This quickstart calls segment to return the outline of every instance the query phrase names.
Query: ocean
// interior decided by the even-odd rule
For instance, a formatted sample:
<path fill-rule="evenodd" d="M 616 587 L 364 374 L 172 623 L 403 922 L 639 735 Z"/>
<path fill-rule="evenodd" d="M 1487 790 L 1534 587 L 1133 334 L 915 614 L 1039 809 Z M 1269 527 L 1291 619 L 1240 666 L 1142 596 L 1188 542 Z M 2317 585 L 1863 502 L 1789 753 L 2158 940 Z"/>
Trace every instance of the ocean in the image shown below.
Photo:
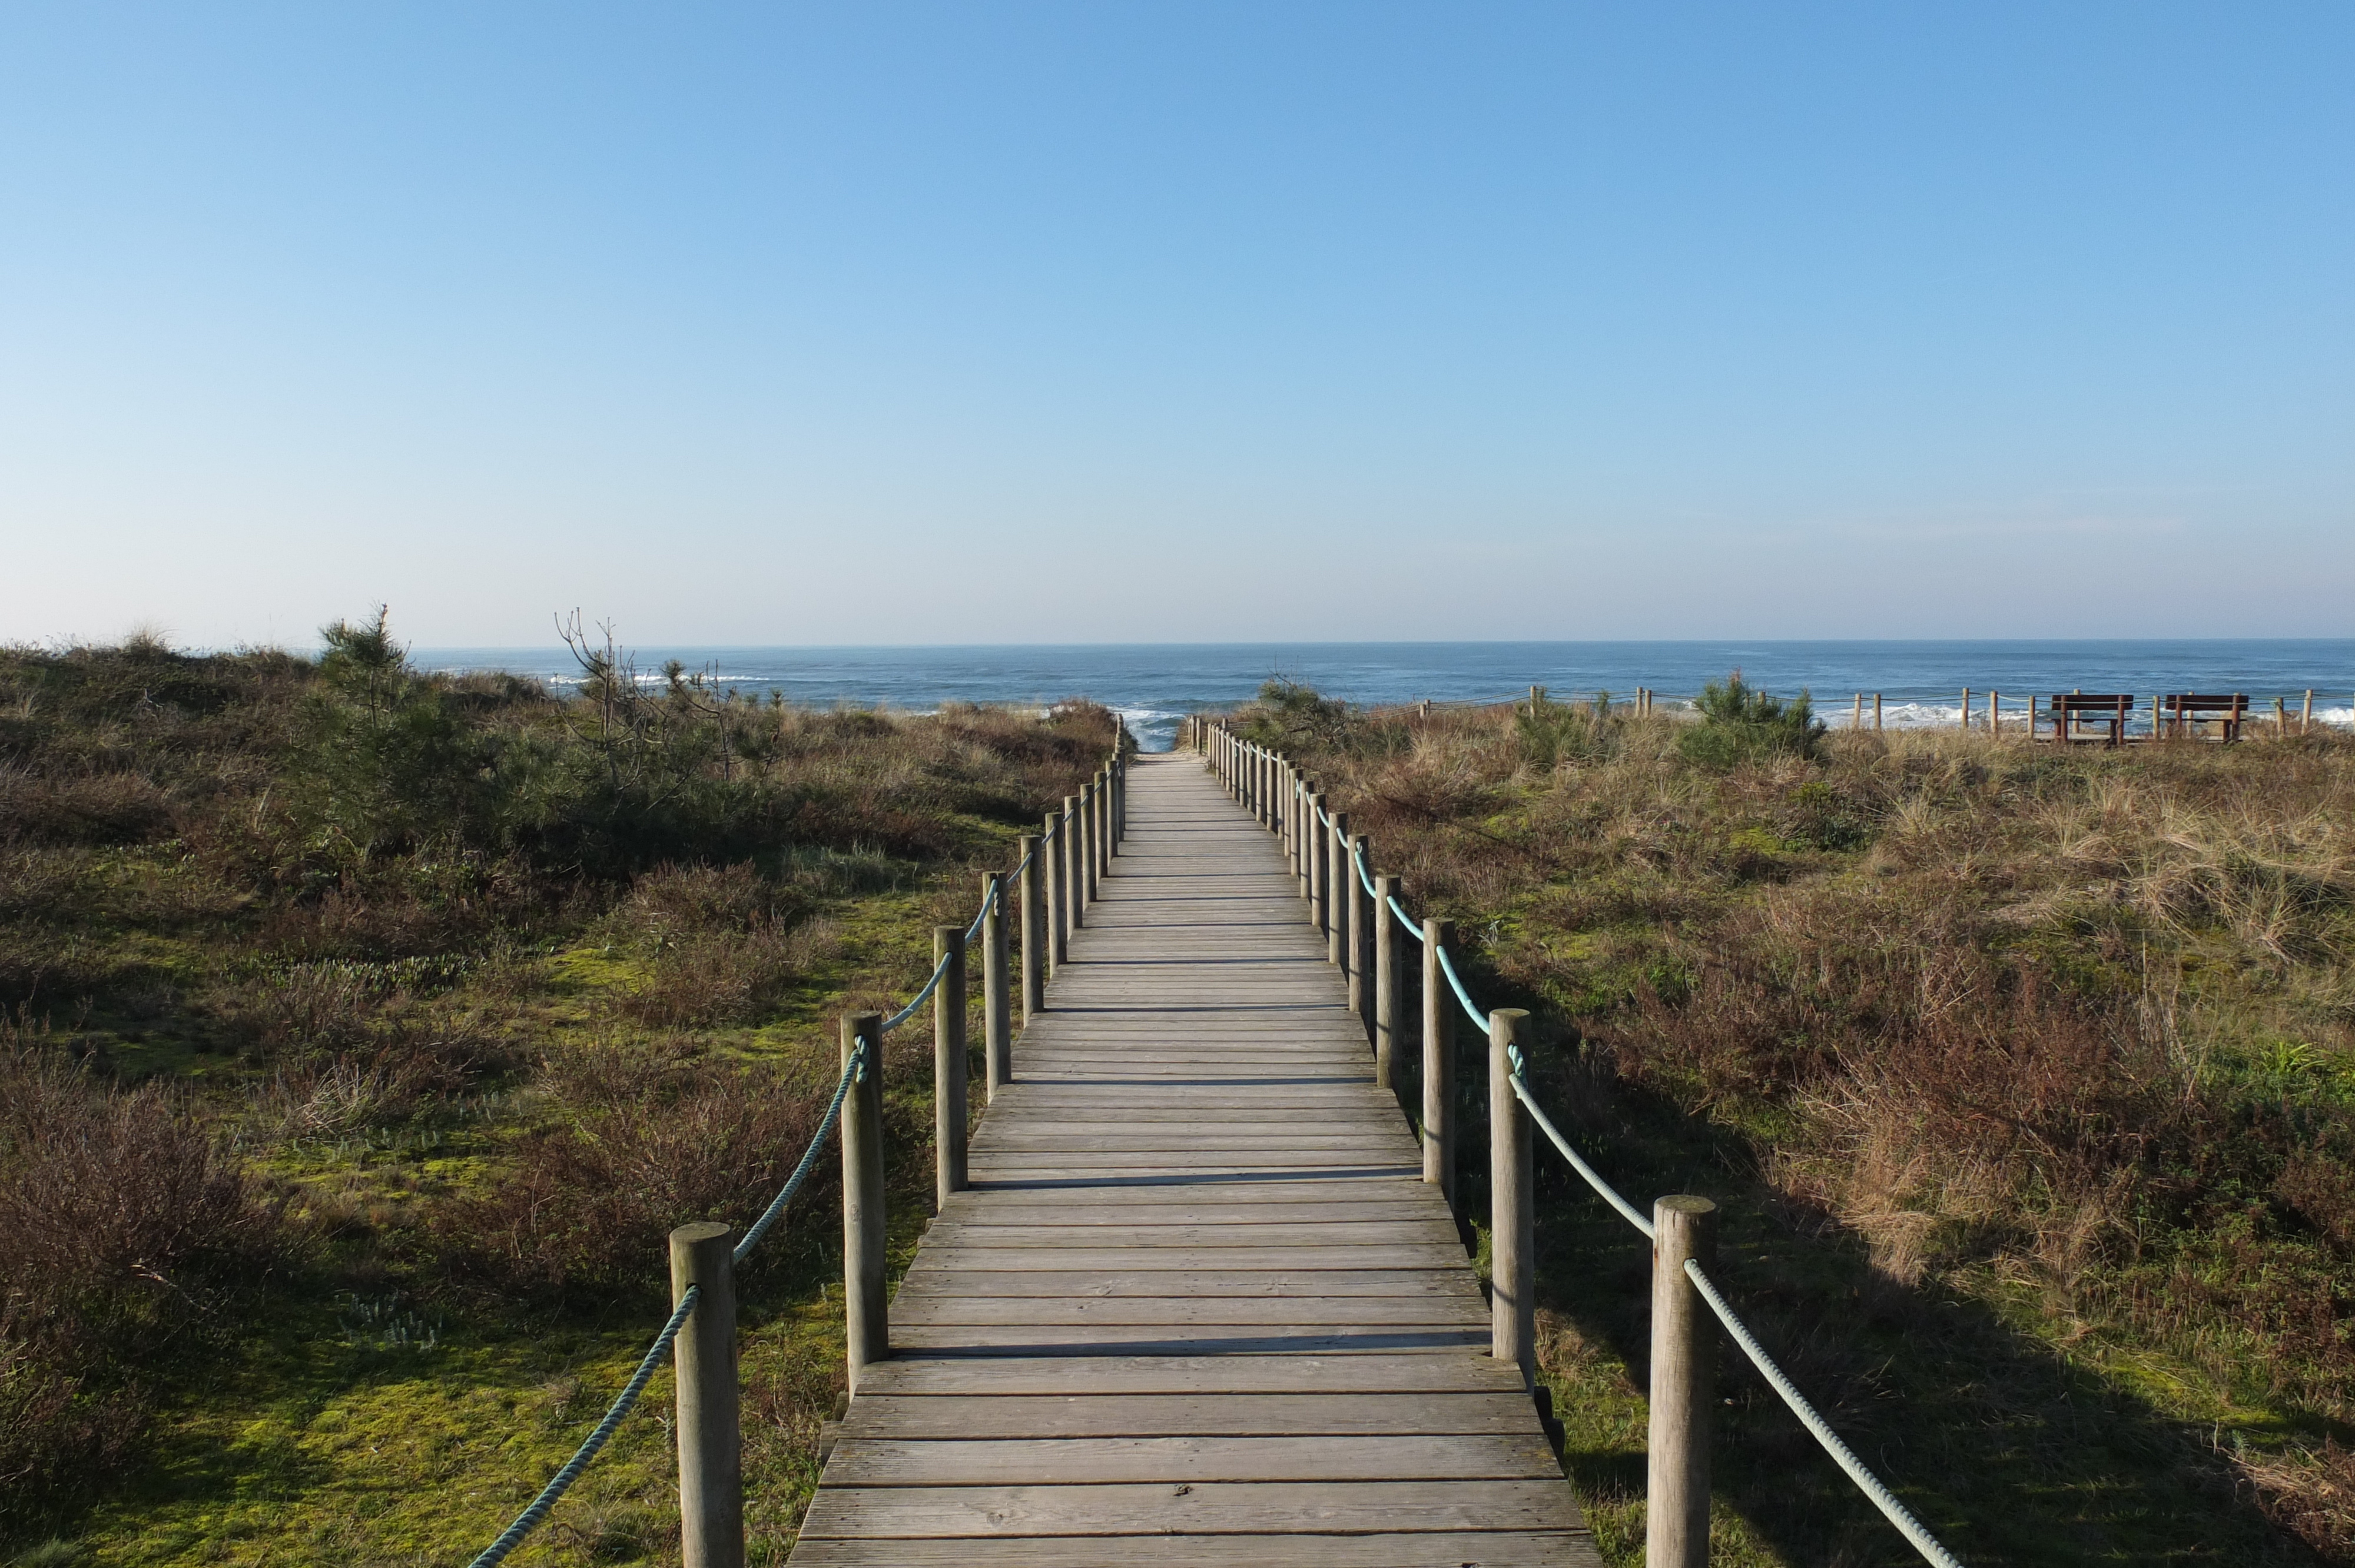
<path fill-rule="evenodd" d="M 1859 692 L 1869 726 L 1875 693 L 1881 697 L 1881 723 L 1897 728 L 1955 725 L 1965 686 L 1973 690 L 1974 715 L 1984 715 L 1987 690 L 2001 691 L 2008 723 L 2028 697 L 2069 691 L 2137 694 L 2137 728 L 2146 728 L 2153 694 L 2245 692 L 2264 715 L 2279 696 L 2295 715 L 2311 689 L 2318 723 L 2355 725 L 2355 639 L 2322 640 L 1580 641 L 870 647 L 643 647 L 631 650 L 641 680 L 656 681 L 666 660 L 714 674 L 723 684 L 798 704 L 928 710 L 948 702 L 1029 705 L 1086 696 L 1122 712 L 1147 750 L 1169 747 L 1182 715 L 1240 704 L 1273 677 L 1292 680 L 1357 705 L 1524 699 L 1531 683 L 1563 702 L 1650 688 L 1662 707 L 1682 702 L 1737 668 L 1750 683 L 1785 697 L 1811 692 L 1818 714 L 1837 727 L 1850 723 Z M 564 648 L 417 648 L 410 657 L 422 669 L 508 671 L 561 686 L 578 681 L 579 669 Z"/>

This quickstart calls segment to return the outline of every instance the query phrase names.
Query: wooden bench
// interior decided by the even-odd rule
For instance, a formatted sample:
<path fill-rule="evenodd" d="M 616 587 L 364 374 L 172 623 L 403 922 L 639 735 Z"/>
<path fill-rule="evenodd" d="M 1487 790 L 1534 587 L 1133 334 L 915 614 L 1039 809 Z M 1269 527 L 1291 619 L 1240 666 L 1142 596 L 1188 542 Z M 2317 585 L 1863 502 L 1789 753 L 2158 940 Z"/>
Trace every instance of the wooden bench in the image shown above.
<path fill-rule="evenodd" d="M 2049 698 L 2049 715 L 2051 726 L 2051 740 L 2062 743 L 2095 740 L 2115 747 L 2124 743 L 2127 715 L 2135 708 L 2136 698 L 2129 694 L 2055 694 Z M 2030 739 L 2041 738 L 2036 715 L 2030 711 Z"/>
<path fill-rule="evenodd" d="M 2239 738 L 2250 699 L 2243 694 L 2177 694 L 2159 697 L 2158 721 L 2161 733 L 2170 737 L 2197 736 L 2202 725 L 2215 724 L 2222 741 L 2228 744 Z"/>

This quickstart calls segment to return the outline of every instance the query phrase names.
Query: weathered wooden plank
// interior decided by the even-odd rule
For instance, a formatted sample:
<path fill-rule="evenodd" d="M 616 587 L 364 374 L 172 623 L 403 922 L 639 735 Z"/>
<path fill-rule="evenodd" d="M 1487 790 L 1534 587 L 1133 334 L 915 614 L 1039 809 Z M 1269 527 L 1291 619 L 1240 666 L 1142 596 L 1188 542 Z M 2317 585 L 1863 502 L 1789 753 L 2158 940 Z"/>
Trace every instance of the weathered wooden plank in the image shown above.
<path fill-rule="evenodd" d="M 1283 1271 L 1429 1268 L 1463 1270 L 1467 1265 L 1461 1247 L 1452 1242 L 1445 1245 L 1389 1245 L 1360 1246 L 1316 1246 L 1187 1248 L 1144 1245 L 1124 1247 L 943 1248 L 938 1262 L 947 1267 L 985 1267 L 995 1270 L 1170 1270 L 1260 1268 Z"/>
<path fill-rule="evenodd" d="M 1120 1325 L 935 1325 L 921 1322 L 893 1323 L 892 1340 L 894 1351 L 930 1357 L 1108 1354 L 1145 1356 L 1198 1353 L 1242 1355 L 1454 1352 L 1486 1349 L 1491 1338 L 1488 1327 L 1459 1324 L 1355 1325 L 1190 1325 L 1164 1327 Z"/>
<path fill-rule="evenodd" d="M 861 1393 L 1038 1395 L 1159 1393 L 1186 1394 L 1508 1392 L 1525 1396 L 1517 1366 L 1482 1355 L 1449 1356 L 1376 1351 L 1359 1355 L 1307 1353 L 1120 1355 L 1098 1350 L 1062 1358 L 1029 1356 L 932 1358 L 901 1354 L 862 1372 Z"/>
<path fill-rule="evenodd" d="M 1408 1329 L 1444 1325 L 1481 1328 L 1489 1323 L 1488 1308 L 1478 1299 L 1430 1297 L 1244 1298 L 1188 1296 L 1061 1298 L 971 1296 L 951 1293 L 911 1298 L 903 1292 L 895 1304 L 893 1325 L 936 1327 L 1117 1325 L 1132 1328 L 1184 1326 L 1209 1330 L 1252 1326 L 1309 1328 L 1376 1325 Z"/>
<path fill-rule="evenodd" d="M 1529 1436 L 1531 1401 L 1519 1393 L 1146 1394 L 894 1396 L 862 1391 L 845 1416 L 843 1437 L 993 1439 L 1179 1436 L 1217 1436 L 1381 1435 L 1398 1436 L 1459 1435 Z"/>
<path fill-rule="evenodd" d="M 1016 1225 L 1057 1227 L 1098 1233 L 1174 1224 L 1317 1224 L 1328 1217 L 1336 1224 L 1394 1223 L 1453 1226 L 1436 1202 L 1405 1200 L 1237 1202 L 1215 1195 L 1188 1201 L 1097 1205 L 1088 1202 L 1007 1202 L 986 1209 L 974 1205 L 952 1205 L 933 1225 L 936 1232 L 949 1218 L 968 1219 L 969 1227 L 977 1230 Z"/>
<path fill-rule="evenodd" d="M 1369 1222 L 1347 1219 L 1305 1223 L 1245 1219 L 1201 1224 L 1183 1209 L 1152 1217 L 1132 1216 L 1103 1225 L 1051 1225 L 1020 1222 L 985 1224 L 938 1220 L 926 1237 L 943 1249 L 1138 1246 L 1185 1248 L 1347 1247 L 1425 1245 L 1450 1248 L 1461 1263 L 1461 1249 L 1452 1223 L 1437 1218 L 1395 1219 Z"/>
<path fill-rule="evenodd" d="M 1433 1296 L 1482 1299 L 1476 1287 L 1465 1270 L 1330 1270 L 1321 1271 L 1207 1269 L 1180 1271 L 1010 1271 L 943 1266 L 922 1255 L 900 1286 L 896 1299 L 950 1294 L 1042 1298 L 1179 1297 L 1184 1296 L 1256 1298 L 1312 1297 L 1322 1299 L 1353 1297 Z"/>
<path fill-rule="evenodd" d="M 1156 1568 L 1180 1564 L 1192 1568 L 1598 1568 L 1601 1561 L 1584 1531 L 1381 1534 L 1198 1535 L 875 1541 L 805 1540 L 793 1553 L 792 1563 L 815 1568 L 868 1568 L 880 1563 L 904 1568 L 988 1568 L 1000 1564 L 1022 1564 L 1028 1568 Z"/>
<path fill-rule="evenodd" d="M 1526 1433 L 1403 1436 L 1388 1435 L 1105 1436 L 1019 1440 L 880 1438 L 844 1435 L 824 1473 L 829 1485 L 874 1487 L 919 1486 L 990 1487 L 1162 1482 L 1178 1483 L 1315 1481 L 1560 1479 L 1560 1467 L 1541 1436 Z"/>
<path fill-rule="evenodd" d="M 971 1486 L 822 1487 L 803 1526 L 804 1538 L 969 1538 L 1079 1535 L 1446 1531 L 1576 1531 L 1582 1523 L 1566 1484 L 1557 1478 L 1450 1481 L 1209 1482 L 1189 1487 L 1156 1484 Z"/>

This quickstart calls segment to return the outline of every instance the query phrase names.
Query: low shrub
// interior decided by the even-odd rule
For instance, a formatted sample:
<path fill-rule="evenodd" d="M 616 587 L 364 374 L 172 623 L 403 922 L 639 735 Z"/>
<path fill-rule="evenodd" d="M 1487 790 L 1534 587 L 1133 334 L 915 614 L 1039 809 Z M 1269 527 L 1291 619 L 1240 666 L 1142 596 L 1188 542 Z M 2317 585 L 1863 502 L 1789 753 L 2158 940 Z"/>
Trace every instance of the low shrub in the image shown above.
<path fill-rule="evenodd" d="M 20 1022 L 0 1030 L 0 1522 L 15 1525 L 37 1517 L 62 1493 L 102 1480 L 120 1463 L 146 1418 L 145 1373 L 187 1336 L 208 1331 L 223 1298 L 276 1248 L 276 1220 L 237 1164 L 158 1087 L 114 1088 L 75 1066 L 37 1031 Z"/>
<path fill-rule="evenodd" d="M 1817 755 L 1827 726 L 1812 717 L 1810 695 L 1806 691 L 1789 704 L 1746 684 L 1737 670 L 1723 684 L 1709 683 L 1695 703 L 1701 718 L 1678 736 L 1678 749 L 1687 760 L 1706 767 L 1727 770 L 1745 763 L 1777 757 L 1810 758 Z"/>
<path fill-rule="evenodd" d="M 748 1224 L 790 1174 L 818 1123 L 830 1092 L 795 1087 L 757 1065 L 712 1064 L 676 1039 L 645 1044 L 602 1043 L 550 1055 L 540 1077 L 567 1113 L 566 1120 L 532 1130 L 517 1143 L 513 1167 L 485 1193 L 455 1201 L 439 1212 L 435 1228 L 464 1276 L 550 1298 L 580 1286 L 608 1292 L 647 1289 L 665 1277 L 665 1238 L 677 1225 L 702 1218 Z M 822 1161 L 811 1185 L 823 1189 L 829 1179 Z"/>

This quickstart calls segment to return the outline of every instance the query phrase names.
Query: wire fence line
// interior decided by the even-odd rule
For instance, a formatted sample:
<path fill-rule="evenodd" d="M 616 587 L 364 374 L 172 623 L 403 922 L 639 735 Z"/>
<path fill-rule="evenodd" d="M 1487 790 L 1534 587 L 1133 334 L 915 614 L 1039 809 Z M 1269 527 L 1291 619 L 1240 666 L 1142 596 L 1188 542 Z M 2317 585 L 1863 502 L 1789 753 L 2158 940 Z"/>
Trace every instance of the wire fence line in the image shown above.
<path fill-rule="evenodd" d="M 526 1541 L 602 1452 L 671 1351 L 701 1294 L 701 1286 L 690 1284 L 682 1291 L 673 1311 L 604 1414 L 570 1457 L 490 1545 L 470 1561 L 469 1568 L 496 1568 Z M 846 1060 L 819 1125 L 785 1183 L 731 1250 L 731 1262 L 741 1266 L 788 1207 L 838 1126 L 846 1098 L 855 1083 L 864 1082 L 870 1069 L 880 1072 L 880 1062 L 869 1062 L 869 1039 L 861 1035 Z M 913 1000 L 881 1022 L 873 1037 L 874 1043 L 915 1014 L 933 994 L 953 961 L 950 954 L 943 954 Z M 968 943 L 980 932 L 993 909 L 1003 906 L 1003 889 L 1028 868 L 1038 852 L 1035 847 L 1008 874 L 993 877 L 978 913 L 965 933 Z M 1051 842 L 1063 824 L 1059 821 L 1037 841 L 1040 846 Z"/>
<path fill-rule="evenodd" d="M 1686 1259 L 1683 1271 L 1731 1337 L 1804 1426 L 1863 1493 L 1927 1562 L 1938 1568 L 1964 1568 L 1959 1560 L 1934 1536 L 1880 1478 L 1866 1467 L 1780 1368 L 1695 1260 Z M 1526 1078 L 1526 1063 L 1518 1047 L 1508 1036 L 1505 1044 L 1510 1064 L 1509 1083 L 1514 1096 L 1550 1142 L 1594 1192 L 1648 1241 L 1657 1240 L 1657 1226 L 1581 1155 L 1540 1105 Z M 1483 1033 L 1494 1037 L 1492 1016 L 1475 1003 L 1444 945 L 1433 945 L 1433 957 L 1465 1015 Z M 1281 754 L 1226 733 L 1232 743 L 1284 770 L 1284 778 L 1297 781 L 1301 776 Z M 1357 877 L 1371 898 L 1383 898 L 1370 878 L 1359 845 L 1351 842 L 1347 853 Z M 1306 821 L 1332 833 L 1340 831 L 1334 813 L 1303 796 Z M 1387 901 L 1400 928 L 1422 942 L 1427 939 L 1404 905 L 1392 895 Z M 1213 758 L 1218 767 L 1229 766 L 1223 758 Z M 1429 1133 L 1417 1120 L 1419 1137 Z"/>

